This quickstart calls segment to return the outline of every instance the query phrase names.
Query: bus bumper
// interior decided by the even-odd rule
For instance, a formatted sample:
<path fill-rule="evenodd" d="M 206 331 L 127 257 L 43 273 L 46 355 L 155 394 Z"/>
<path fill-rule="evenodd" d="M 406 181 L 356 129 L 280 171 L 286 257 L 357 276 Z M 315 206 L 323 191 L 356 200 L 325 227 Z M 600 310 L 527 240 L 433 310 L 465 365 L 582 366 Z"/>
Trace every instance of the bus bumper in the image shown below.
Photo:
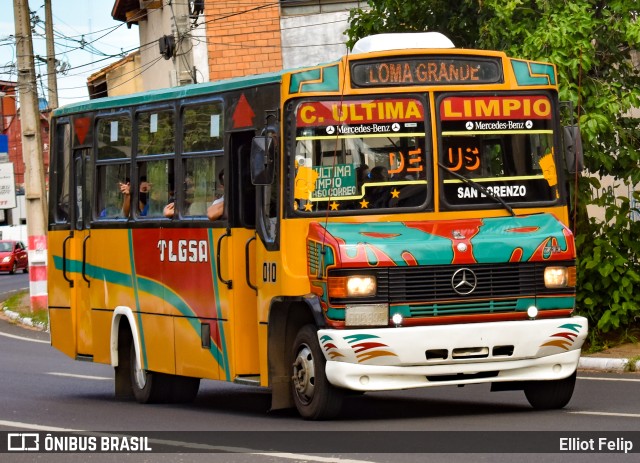
<path fill-rule="evenodd" d="M 357 391 L 376 391 L 438 386 L 520 381 L 564 379 L 577 369 L 581 347 L 587 334 L 588 321 L 583 317 L 557 319 L 452 325 L 349 330 L 318 330 L 318 337 L 326 359 L 326 376 L 332 385 Z"/>

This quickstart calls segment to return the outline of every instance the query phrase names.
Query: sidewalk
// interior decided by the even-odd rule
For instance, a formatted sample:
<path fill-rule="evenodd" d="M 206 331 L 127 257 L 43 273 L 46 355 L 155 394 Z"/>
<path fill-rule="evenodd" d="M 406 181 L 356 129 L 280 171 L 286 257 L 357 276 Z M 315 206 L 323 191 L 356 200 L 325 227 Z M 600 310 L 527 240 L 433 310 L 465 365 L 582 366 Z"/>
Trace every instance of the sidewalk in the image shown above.
<path fill-rule="evenodd" d="M 640 343 L 628 343 L 599 352 L 587 354 L 583 353 L 580 359 L 578 368 L 582 370 L 593 370 L 619 372 L 640 372 Z M 16 312 L 12 311 L 8 308 L 3 307 L 0 311 L 0 319 L 6 318 L 27 328 L 36 329 L 42 331 L 48 331 L 48 327 L 33 323 L 31 319 L 22 317 Z"/>

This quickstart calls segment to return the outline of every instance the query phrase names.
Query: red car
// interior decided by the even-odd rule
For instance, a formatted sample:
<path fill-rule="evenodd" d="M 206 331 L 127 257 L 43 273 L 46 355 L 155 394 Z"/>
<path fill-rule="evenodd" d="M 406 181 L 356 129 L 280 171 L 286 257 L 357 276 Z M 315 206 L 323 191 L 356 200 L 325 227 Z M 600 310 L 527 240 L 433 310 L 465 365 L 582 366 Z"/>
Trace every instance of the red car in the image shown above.
<path fill-rule="evenodd" d="M 28 254 L 25 246 L 21 241 L 5 240 L 0 240 L 0 271 L 7 271 L 11 274 L 14 274 L 18 269 L 22 269 L 27 274 L 29 265 L 28 260 Z"/>

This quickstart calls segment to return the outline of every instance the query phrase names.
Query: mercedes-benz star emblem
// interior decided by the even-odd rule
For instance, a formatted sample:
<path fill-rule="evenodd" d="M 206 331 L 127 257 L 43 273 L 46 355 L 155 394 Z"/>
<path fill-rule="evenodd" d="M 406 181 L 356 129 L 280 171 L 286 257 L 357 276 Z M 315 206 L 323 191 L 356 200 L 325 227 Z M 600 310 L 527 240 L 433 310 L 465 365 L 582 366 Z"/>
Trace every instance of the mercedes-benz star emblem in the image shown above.
<path fill-rule="evenodd" d="M 477 285 L 477 278 L 475 274 L 471 269 L 467 268 L 459 268 L 453 275 L 451 281 L 452 287 L 455 292 L 461 295 L 467 295 L 473 292 Z"/>

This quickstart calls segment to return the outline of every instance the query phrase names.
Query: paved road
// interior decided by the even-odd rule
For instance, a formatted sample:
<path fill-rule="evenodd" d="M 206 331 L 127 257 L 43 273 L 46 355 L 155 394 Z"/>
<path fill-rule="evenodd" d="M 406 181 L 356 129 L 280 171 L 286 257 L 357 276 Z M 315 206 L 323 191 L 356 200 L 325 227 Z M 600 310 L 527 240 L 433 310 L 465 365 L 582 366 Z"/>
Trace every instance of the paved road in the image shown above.
<path fill-rule="evenodd" d="M 5 273 L 0 273 L 0 302 L 5 300 L 17 291 L 29 289 L 29 275 L 21 272 L 12 275 Z"/>
<path fill-rule="evenodd" d="M 341 419 L 329 422 L 305 422 L 290 411 L 269 413 L 269 391 L 211 381 L 203 381 L 198 398 L 193 405 L 141 405 L 131 402 L 118 402 L 113 399 L 113 372 L 110 366 L 72 361 L 49 346 L 47 333 L 31 331 L 0 321 L 0 389 L 4 397 L 0 402 L 0 439 L 4 439 L 3 431 L 35 432 L 82 430 L 138 435 L 142 432 L 167 431 L 158 435 L 149 434 L 153 439 L 153 446 L 178 454 L 132 455 L 126 461 L 227 461 L 252 463 L 294 461 L 352 463 L 363 461 L 404 463 L 419 461 L 514 461 L 514 455 L 477 453 L 473 455 L 444 453 L 425 456 L 412 453 L 380 453 L 411 436 L 418 448 L 425 439 L 439 439 L 451 450 L 457 449 L 463 440 L 479 438 L 477 434 L 461 434 L 461 431 L 482 431 L 481 439 L 498 439 L 497 445 L 502 445 L 505 439 L 538 439 L 541 431 L 555 431 L 554 440 L 579 430 L 609 436 L 605 431 L 635 431 L 635 450 L 640 451 L 640 399 L 640 374 L 580 373 L 574 397 L 567 408 L 559 411 L 533 412 L 521 392 L 490 393 L 487 385 L 369 394 L 349 399 Z M 220 443 L 211 439 L 223 431 L 239 431 L 241 439 L 233 447 L 252 448 L 256 453 L 195 455 L 186 443 L 198 438 L 198 431 L 216 431 L 199 437 L 211 447 Z M 10 461 L 73 461 L 122 461 L 124 455 L 108 454 L 72 454 L 62 455 L 40 454 L 27 456 L 11 453 Z M 294 441 L 310 444 L 287 449 L 287 453 L 276 456 L 264 453 L 265 442 L 248 431 L 288 431 L 271 436 L 278 441 Z M 586 454 L 548 454 L 550 461 L 635 461 L 631 455 L 590 453 Z M 540 454 L 524 453 L 517 456 L 518 461 L 541 462 Z M 346 440 L 364 439 L 365 448 L 344 446 Z M 313 445 L 323 443 L 323 454 Z M 443 435 L 435 431 L 453 431 Z"/>

